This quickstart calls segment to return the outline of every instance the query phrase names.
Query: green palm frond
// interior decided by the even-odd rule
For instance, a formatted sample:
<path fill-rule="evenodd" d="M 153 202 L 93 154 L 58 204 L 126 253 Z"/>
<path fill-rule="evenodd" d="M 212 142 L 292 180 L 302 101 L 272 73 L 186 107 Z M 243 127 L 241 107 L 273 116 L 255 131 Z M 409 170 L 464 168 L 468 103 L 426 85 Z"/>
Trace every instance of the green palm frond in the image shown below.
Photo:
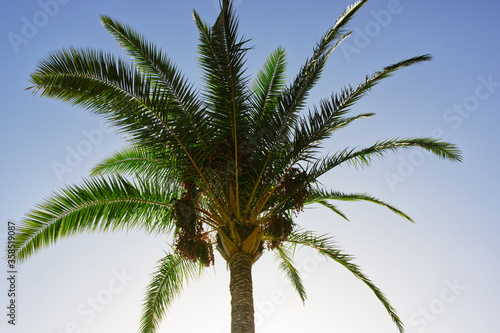
<path fill-rule="evenodd" d="M 349 220 L 345 214 L 336 206 L 332 204 L 325 199 L 319 199 L 315 200 L 309 200 L 304 203 L 304 205 L 307 205 L 315 203 L 321 204 L 340 216 L 344 219 L 348 221 L 350 221 Z"/>
<path fill-rule="evenodd" d="M 101 232 L 137 228 L 151 232 L 169 232 L 173 229 L 171 201 L 180 195 L 180 188 L 155 181 L 138 180 L 135 184 L 119 176 L 114 176 L 106 178 L 93 178 L 85 180 L 82 185 L 69 186 L 58 193 L 53 194 L 27 215 L 22 222 L 22 226 L 17 234 L 15 243 L 17 259 L 20 263 L 36 252 L 54 243 L 63 237 L 73 236 L 86 232 Z"/>
<path fill-rule="evenodd" d="M 41 92 L 41 96 L 45 96 L 65 101 L 75 105 L 81 106 L 106 117 L 123 132 L 128 134 L 134 144 L 150 147 L 162 147 L 166 144 L 175 144 L 176 140 L 171 130 L 170 99 L 161 92 L 153 90 L 154 84 L 149 77 L 142 74 L 138 69 L 111 55 L 103 52 L 86 49 L 72 49 L 55 52 L 39 63 L 37 70 L 31 76 L 31 82 L 35 84 L 35 92 Z"/>
<path fill-rule="evenodd" d="M 199 101 L 197 93 L 191 84 L 187 82 L 182 74 L 165 54 L 153 44 L 127 26 L 120 23 L 106 16 L 102 16 L 101 20 L 108 31 L 114 35 L 120 45 L 125 48 L 140 69 L 149 74 L 157 85 L 155 89 L 165 94 L 170 102 L 170 108 L 168 112 L 170 122 L 167 126 L 167 130 L 173 139 L 169 143 L 178 160 L 180 170 L 186 170 L 183 175 L 184 179 L 192 179 L 201 178 L 203 183 L 214 198 L 216 198 L 203 171 L 203 161 L 211 147 L 205 143 L 212 141 L 214 131 L 213 126 L 210 122 L 209 113 L 204 105 Z"/>
<path fill-rule="evenodd" d="M 372 116 L 373 114 L 368 113 L 352 117 L 342 117 L 348 112 L 350 107 L 382 80 L 391 76 L 397 70 L 431 59 L 430 55 L 424 55 L 404 60 L 392 65 L 388 66 L 381 70 L 366 78 L 365 82 L 356 86 L 356 88 L 350 87 L 343 90 L 337 95 L 333 95 L 331 99 L 322 101 L 320 109 L 315 109 L 306 117 L 301 118 L 295 130 L 294 138 L 291 144 L 293 147 L 291 153 L 284 153 L 280 151 L 281 155 L 277 156 L 273 159 L 273 168 L 270 172 L 271 177 L 278 179 L 276 187 L 284 180 L 286 176 L 298 162 L 303 160 L 310 161 L 314 159 L 314 154 L 320 146 L 321 142 L 331 136 L 334 131 L 347 125 L 355 120 Z M 269 154 L 265 165 L 266 165 L 272 154 Z M 257 183 L 253 188 L 257 188 Z M 312 168 L 316 167 L 315 163 Z"/>
<path fill-rule="evenodd" d="M 141 333 L 153 333 L 157 331 L 159 326 L 160 321 L 164 316 L 167 309 L 172 303 L 173 299 L 180 294 L 183 288 L 183 283 L 193 279 L 199 276 L 203 267 L 202 265 L 183 258 L 177 254 L 168 254 L 160 260 L 157 270 L 153 275 L 152 280 L 147 289 L 146 296 L 143 306 L 143 311 L 140 330 Z"/>
<path fill-rule="evenodd" d="M 365 193 L 344 193 L 336 191 L 329 191 L 322 189 L 315 189 L 310 192 L 310 196 L 307 200 L 305 204 L 319 203 L 325 205 L 325 201 L 329 200 L 350 201 L 365 201 L 377 204 L 385 207 L 397 214 L 412 222 L 414 222 L 409 216 L 400 210 L 393 206 L 377 198 Z"/>
<path fill-rule="evenodd" d="M 318 81 L 329 57 L 333 50 L 351 33 L 345 31 L 344 28 L 358 10 L 365 4 L 367 0 L 362 0 L 348 7 L 337 19 L 333 27 L 329 29 L 313 49 L 313 54 L 311 58 L 307 59 L 292 83 L 288 87 L 284 89 L 273 112 L 268 112 L 261 122 L 262 127 L 257 129 L 256 138 L 257 136 L 260 148 L 263 152 L 259 159 L 253 161 L 259 175 L 253 185 L 252 193 L 248 202 L 250 204 L 254 202 L 256 192 L 262 185 L 262 178 L 265 172 L 272 170 L 279 170 L 282 165 L 276 163 L 275 158 L 283 153 L 278 147 L 289 145 L 289 138 L 298 119 L 298 113 L 303 107 L 310 91 Z"/>
<path fill-rule="evenodd" d="M 135 64 L 143 71 L 152 77 L 156 85 L 154 89 L 165 90 L 172 104 L 174 104 L 180 113 L 179 117 L 183 120 L 178 123 L 184 123 L 183 130 L 191 131 L 195 133 L 198 140 L 203 140 L 208 138 L 208 133 L 205 122 L 205 110 L 202 108 L 196 92 L 192 84 L 188 83 L 181 72 L 171 61 L 168 56 L 156 47 L 154 43 L 149 42 L 146 38 L 137 33 L 128 26 L 121 23 L 107 16 L 101 16 L 101 21 L 106 29 L 114 36 L 120 46 L 124 48 L 133 59 Z"/>
<path fill-rule="evenodd" d="M 158 153 L 154 151 L 146 149 L 142 147 L 129 146 L 113 154 L 95 166 L 90 172 L 90 176 L 100 176 L 110 174 L 115 174 L 133 176 L 138 175 L 144 178 L 148 178 L 153 177 L 157 179 L 161 179 L 179 182 L 180 177 L 177 173 L 176 162 L 176 158 L 171 154 L 166 154 L 167 150 L 163 153 Z"/>
<path fill-rule="evenodd" d="M 249 127 L 249 93 L 246 86 L 248 80 L 245 75 L 245 56 L 248 49 L 246 45 L 248 41 L 238 36 L 238 22 L 231 0 L 222 0 L 221 5 L 221 11 L 214 25 L 210 27 L 203 23 L 197 13 L 194 12 L 195 22 L 199 31 L 199 63 L 203 72 L 203 79 L 205 83 L 205 89 L 204 93 L 212 128 L 212 137 L 223 140 L 220 144 L 230 147 L 230 153 L 226 156 L 228 173 L 234 186 L 234 204 L 236 216 L 240 218 L 240 160 L 239 155 L 242 141 L 246 140 L 250 132 Z"/>
<path fill-rule="evenodd" d="M 205 155 L 197 136 L 189 124 L 189 118 L 176 107 L 165 90 L 156 88 L 150 76 L 146 76 L 134 67 L 113 56 L 100 51 L 71 49 L 54 53 L 40 63 L 37 70 L 31 76 L 35 91 L 40 91 L 41 95 L 63 100 L 76 105 L 82 106 L 106 117 L 124 133 L 127 133 L 133 144 L 162 152 L 167 145 L 176 156 L 179 170 L 185 179 L 200 179 L 211 195 L 216 198 L 202 172 L 201 162 Z"/>
<path fill-rule="evenodd" d="M 334 131 L 344 127 L 355 120 L 373 116 L 373 114 L 369 113 L 347 118 L 343 116 L 348 112 L 352 106 L 370 91 L 376 85 L 386 78 L 390 77 L 395 71 L 412 65 L 431 60 L 430 55 L 424 55 L 404 60 L 395 64 L 388 66 L 381 70 L 366 78 L 365 82 L 359 84 L 354 88 L 350 86 L 342 90 L 339 94 L 335 94 L 329 99 L 322 100 L 319 109 L 315 108 L 306 116 L 301 118 L 295 132 L 293 143 L 294 149 L 292 155 L 294 159 L 293 164 L 301 160 L 309 160 L 312 158 L 311 154 L 315 152 L 319 148 L 321 143 L 332 135 Z"/>
<path fill-rule="evenodd" d="M 346 163 L 353 166 L 367 166 L 371 164 L 374 158 L 382 158 L 388 152 L 395 152 L 401 150 L 407 150 L 413 148 L 420 148 L 432 153 L 441 158 L 457 162 L 462 162 L 462 154 L 456 145 L 452 144 L 432 138 L 405 138 L 403 139 L 393 139 L 377 142 L 373 145 L 369 147 L 361 149 L 344 149 L 332 155 L 320 159 L 310 167 L 308 171 L 310 176 L 315 179 L 337 166 Z"/>
<path fill-rule="evenodd" d="M 382 291 L 377 287 L 373 283 L 367 276 L 363 274 L 358 266 L 352 262 L 353 257 L 343 253 L 338 249 L 335 246 L 330 237 L 324 236 L 319 236 L 309 231 L 304 231 L 300 230 L 293 233 L 287 241 L 292 244 L 306 246 L 314 249 L 326 257 L 334 260 L 346 268 L 355 276 L 369 287 L 383 305 L 398 328 L 401 333 L 405 332 L 404 331 L 403 323 L 390 303 Z"/>
<path fill-rule="evenodd" d="M 293 141 L 293 148 L 290 154 L 284 154 L 284 160 L 291 160 L 290 164 L 293 165 L 300 161 L 310 162 L 316 160 L 315 155 L 319 150 L 324 140 L 331 136 L 333 132 L 346 126 L 356 120 L 372 117 L 374 113 L 366 113 L 351 117 L 346 117 L 342 116 L 349 111 L 342 109 L 338 110 L 334 110 L 329 102 L 325 100 L 321 102 L 321 112 L 314 107 L 314 111 L 309 113 L 307 121 L 305 119 L 301 119 L 295 131 Z M 331 118 L 325 121 L 326 117 Z"/>
<path fill-rule="evenodd" d="M 272 112 L 276 105 L 279 97 L 285 85 L 286 55 L 285 50 L 279 46 L 268 58 L 265 64 L 257 74 L 251 85 L 253 110 L 254 114 L 256 128 L 260 128 L 261 124 L 261 120 L 267 113 Z"/>
<path fill-rule="evenodd" d="M 248 41 L 238 37 L 238 20 L 235 15 L 231 1 L 223 0 L 221 4 L 221 11 L 214 25 L 210 27 L 202 21 L 198 14 L 194 11 L 195 22 L 199 33 L 199 56 L 198 60 L 203 73 L 203 78 L 205 82 L 205 97 L 209 107 L 209 112 L 215 132 L 211 134 L 221 137 L 228 137 L 234 140 L 241 138 L 248 132 L 248 109 L 247 101 L 249 94 L 246 88 L 247 79 L 245 75 L 245 55 L 249 48 L 245 46 Z M 235 130 L 242 131 L 240 136 Z"/>
<path fill-rule="evenodd" d="M 294 265 L 292 258 L 292 254 L 283 246 L 279 246 L 275 251 L 275 258 L 279 263 L 279 267 L 284 273 L 286 277 L 291 283 L 294 288 L 297 292 L 303 303 L 307 300 L 307 295 L 299 272 Z"/>
<path fill-rule="evenodd" d="M 294 112 L 299 111 L 303 106 L 310 91 L 318 81 L 329 57 L 334 49 L 339 45 L 339 41 L 343 40 L 351 33 L 344 30 L 349 21 L 353 18 L 354 15 L 368 0 L 362 0 L 348 7 L 337 19 L 333 27 L 329 29 L 316 45 L 313 51 L 313 56 L 306 61 L 299 71 L 299 73 L 288 89 L 283 92 L 283 101 L 285 109 L 289 109 Z"/>
<path fill-rule="evenodd" d="M 337 19 L 333 27 L 328 30 L 313 49 L 313 55 L 307 59 L 294 80 L 283 92 L 279 103 L 274 114 L 269 114 L 269 119 L 266 119 L 265 123 L 269 120 L 271 125 L 274 123 L 280 126 L 279 128 L 270 128 L 270 130 L 276 133 L 276 138 L 279 142 L 283 134 L 285 137 L 296 119 L 297 112 L 305 105 L 305 101 L 308 96 L 310 91 L 318 81 L 329 57 L 333 50 L 351 33 L 344 30 L 347 24 L 358 10 L 365 4 L 367 0 L 362 0 L 348 7 Z M 271 121 L 274 117 L 275 121 Z"/>

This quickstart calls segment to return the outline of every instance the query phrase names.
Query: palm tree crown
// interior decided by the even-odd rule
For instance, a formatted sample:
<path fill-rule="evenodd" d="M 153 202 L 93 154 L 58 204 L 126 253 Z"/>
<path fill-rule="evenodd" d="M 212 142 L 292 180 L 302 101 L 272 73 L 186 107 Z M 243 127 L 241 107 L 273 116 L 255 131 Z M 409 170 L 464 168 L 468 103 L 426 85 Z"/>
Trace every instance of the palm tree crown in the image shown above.
<path fill-rule="evenodd" d="M 299 273 L 294 267 L 291 250 L 296 246 L 311 247 L 344 266 L 368 286 L 382 303 L 401 332 L 402 323 L 382 292 L 366 277 L 347 255 L 337 249 L 329 237 L 299 228 L 293 218 L 307 205 L 318 203 L 346 218 L 331 201 L 367 201 L 381 205 L 409 220 L 408 216 L 396 208 L 370 195 L 362 193 L 343 193 L 323 187 L 317 179 L 339 165 L 367 165 L 387 152 L 416 147 L 429 151 L 444 159 L 460 162 L 461 156 L 455 145 L 429 138 L 399 138 L 380 141 L 365 148 L 347 148 L 327 156 L 319 154 L 323 142 L 337 130 L 359 119 L 374 116 L 370 113 L 350 115 L 351 107 L 378 83 L 400 69 L 431 59 L 429 54 L 407 59 L 377 71 L 355 86 L 348 86 L 305 112 L 308 93 L 318 81 L 331 53 L 351 33 L 344 27 L 367 0 L 360 1 L 348 7 L 319 41 L 291 83 L 285 83 L 286 58 L 284 48 L 277 48 L 251 81 L 244 66 L 249 42 L 238 35 L 238 22 L 230 0 L 222 0 L 220 13 L 213 25 L 207 25 L 194 10 L 194 20 L 199 33 L 199 62 L 203 75 L 203 87 L 199 90 L 190 83 L 164 52 L 127 26 L 106 16 L 101 17 L 102 23 L 133 60 L 128 62 L 103 51 L 70 48 L 55 52 L 42 61 L 31 77 L 34 91 L 48 97 L 63 100 L 101 115 L 128 137 L 130 146 L 104 160 L 91 171 L 91 176 L 80 185 L 70 186 L 53 195 L 28 214 L 16 239 L 17 260 L 22 262 L 38 250 L 63 238 L 85 232 L 104 231 L 138 228 L 153 233 L 174 235 L 174 251 L 162 259 L 148 288 L 141 325 L 141 333 L 154 332 L 173 298 L 181 291 L 183 280 L 196 276 L 199 269 L 214 264 L 214 249 L 227 261 L 231 272 L 232 332 L 254 332 L 251 266 L 267 249 L 275 253 L 282 269 L 303 300 L 307 298 Z"/>

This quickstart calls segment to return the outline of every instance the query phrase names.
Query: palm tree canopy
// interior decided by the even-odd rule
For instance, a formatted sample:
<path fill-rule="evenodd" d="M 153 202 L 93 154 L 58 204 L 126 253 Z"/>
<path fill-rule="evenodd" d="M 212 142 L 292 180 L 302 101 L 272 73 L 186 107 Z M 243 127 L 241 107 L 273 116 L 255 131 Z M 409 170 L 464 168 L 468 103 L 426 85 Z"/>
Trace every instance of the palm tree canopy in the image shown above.
<path fill-rule="evenodd" d="M 101 16 L 101 22 L 131 58 L 127 60 L 99 50 L 70 48 L 54 52 L 40 62 L 31 79 L 35 93 L 80 106 L 104 117 L 129 139 L 130 146 L 105 159 L 91 171 L 91 176 L 79 185 L 69 186 L 45 200 L 26 216 L 16 240 L 17 261 L 22 261 L 61 238 L 89 232 L 138 228 L 151 232 L 175 236 L 174 251 L 162 259 L 147 291 L 141 332 L 154 332 L 172 299 L 181 291 L 183 280 L 195 277 L 201 268 L 214 264 L 214 248 L 229 262 L 235 253 L 245 252 L 255 261 L 268 249 L 274 252 L 280 268 L 291 281 L 303 301 L 307 298 L 299 273 L 293 265 L 292 247 L 308 246 L 343 265 L 368 286 L 383 304 L 399 329 L 403 331 L 402 323 L 382 292 L 366 277 L 347 255 L 336 249 L 329 237 L 300 229 L 294 223 L 294 217 L 306 205 L 318 203 L 347 218 L 331 201 L 366 201 L 381 205 L 411 221 L 410 217 L 391 205 L 366 193 L 342 193 L 326 187 L 319 182 L 321 176 L 341 165 L 368 165 L 388 152 L 419 147 L 447 160 L 461 161 L 461 154 L 455 145 L 429 138 L 396 138 L 379 141 L 365 148 L 346 148 L 327 157 L 320 153 L 324 142 L 336 131 L 356 120 L 373 116 L 373 113 L 351 114 L 354 105 L 376 85 L 399 70 L 432 59 L 428 54 L 403 60 L 373 73 L 356 85 L 349 86 L 307 108 L 307 97 L 320 78 L 330 54 L 351 33 L 345 26 L 368 0 L 363 0 L 349 6 L 321 38 L 292 81 L 285 83 L 286 55 L 281 46 L 272 53 L 252 80 L 245 67 L 249 42 L 238 34 L 238 22 L 231 1 L 224 0 L 218 17 L 212 25 L 205 23 L 195 10 L 193 16 L 199 35 L 199 62 L 204 85 L 197 89 L 161 49 L 128 26 L 106 16 Z"/>

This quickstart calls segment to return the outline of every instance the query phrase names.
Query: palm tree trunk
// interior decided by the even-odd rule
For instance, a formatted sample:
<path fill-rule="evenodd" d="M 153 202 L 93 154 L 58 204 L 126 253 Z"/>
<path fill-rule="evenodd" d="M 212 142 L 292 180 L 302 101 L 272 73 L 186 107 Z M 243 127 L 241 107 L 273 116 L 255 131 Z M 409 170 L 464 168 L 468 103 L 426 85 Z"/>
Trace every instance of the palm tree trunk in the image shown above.
<path fill-rule="evenodd" d="M 243 252 L 238 252 L 233 254 L 229 262 L 230 274 L 231 313 L 231 333 L 255 333 L 253 293 L 252 278 L 251 271 L 253 263 L 253 256 Z"/>

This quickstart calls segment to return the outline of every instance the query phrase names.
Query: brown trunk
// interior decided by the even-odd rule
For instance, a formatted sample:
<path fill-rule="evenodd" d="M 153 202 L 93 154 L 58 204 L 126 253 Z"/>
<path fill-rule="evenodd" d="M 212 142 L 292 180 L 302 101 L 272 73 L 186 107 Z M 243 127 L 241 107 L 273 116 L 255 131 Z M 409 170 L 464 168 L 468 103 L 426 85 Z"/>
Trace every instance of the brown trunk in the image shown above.
<path fill-rule="evenodd" d="M 230 274 L 231 313 L 231 333 L 255 333 L 254 315 L 253 294 L 252 278 L 251 271 L 253 263 L 253 256 L 243 252 L 238 252 L 233 254 L 229 262 Z"/>

